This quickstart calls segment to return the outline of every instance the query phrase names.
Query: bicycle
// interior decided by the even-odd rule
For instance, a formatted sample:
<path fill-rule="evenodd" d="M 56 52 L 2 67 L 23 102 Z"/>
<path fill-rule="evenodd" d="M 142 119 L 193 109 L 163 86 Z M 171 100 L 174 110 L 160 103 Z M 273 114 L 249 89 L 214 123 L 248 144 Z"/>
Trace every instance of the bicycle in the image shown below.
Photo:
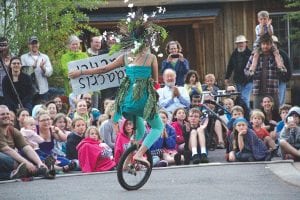
<path fill-rule="evenodd" d="M 148 180 L 150 176 L 152 171 L 153 163 L 152 156 L 148 148 L 147 152 L 144 155 L 147 159 L 150 164 L 150 166 L 144 163 L 137 161 L 136 162 L 133 158 L 140 146 L 136 140 L 135 137 L 135 132 L 130 143 L 130 145 L 123 154 L 120 159 L 119 163 L 117 167 L 117 175 L 119 184 L 125 189 L 128 190 L 137 190 L 143 186 Z"/>

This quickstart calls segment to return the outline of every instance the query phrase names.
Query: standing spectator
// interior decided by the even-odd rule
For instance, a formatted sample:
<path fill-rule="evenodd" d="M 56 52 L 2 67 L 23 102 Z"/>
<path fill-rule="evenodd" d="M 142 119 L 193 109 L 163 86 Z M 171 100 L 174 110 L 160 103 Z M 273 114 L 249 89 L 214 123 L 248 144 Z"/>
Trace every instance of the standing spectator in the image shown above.
<path fill-rule="evenodd" d="M 171 113 L 177 109 L 178 108 L 189 108 L 190 104 L 190 98 L 185 88 L 181 86 L 175 86 L 176 74 L 174 70 L 172 69 L 166 69 L 163 74 L 163 78 L 165 85 L 164 87 L 157 90 L 157 91 L 159 95 L 159 101 L 158 103 L 160 107 Z"/>
<path fill-rule="evenodd" d="M 248 108 L 249 110 L 250 108 L 250 99 L 252 88 L 252 81 L 247 78 L 244 73 L 244 69 L 251 55 L 251 50 L 248 48 L 247 43 L 248 41 L 244 35 L 240 35 L 236 37 L 235 43 L 237 47 L 231 55 L 227 68 L 225 76 L 225 84 L 227 85 L 229 84 L 229 80 L 233 72 L 233 80 L 237 88 L 238 92 L 241 92 L 243 100 L 245 101 Z"/>
<path fill-rule="evenodd" d="M 18 100 L 17 96 L 18 95 L 23 106 L 24 107 L 28 109 L 30 112 L 32 109 L 32 83 L 30 77 L 22 72 L 21 71 L 21 62 L 20 58 L 14 56 L 11 60 L 9 68 L 8 73 L 10 77 L 6 76 L 4 78 L 2 84 L 3 88 L 3 92 L 5 100 L 5 104 L 9 107 L 9 109 L 15 112 L 16 114 L 17 109 L 21 107 L 20 103 Z M 13 85 L 15 89 L 16 89 L 17 95 L 14 90 L 13 91 Z M 13 84 L 10 82 L 9 78 L 12 80 Z"/>
<path fill-rule="evenodd" d="M 275 105 L 273 106 L 278 107 L 279 105 L 279 78 L 286 75 L 286 68 L 283 66 L 277 66 L 274 57 L 271 50 L 272 48 L 272 39 L 270 35 L 265 35 L 260 37 L 260 45 L 262 52 L 259 57 L 259 61 L 255 71 L 252 74 L 250 67 L 253 57 L 251 56 L 249 60 L 245 69 L 245 74 L 250 77 L 253 76 L 253 93 L 254 97 L 253 108 L 259 108 L 259 105 L 262 99 L 265 95 L 270 95 L 274 99 Z"/>
<path fill-rule="evenodd" d="M 100 36 L 95 36 L 91 38 L 90 47 L 87 51 L 88 56 L 92 57 L 93 56 L 98 56 L 100 53 L 102 37 Z M 99 104 L 100 92 L 98 91 L 94 91 L 92 95 L 93 101 L 92 107 L 99 109 Z"/>
<path fill-rule="evenodd" d="M 7 38 L 3 37 L 0 37 L 0 72 L 0 105 L 4 104 L 3 88 L 2 83 L 3 79 L 7 74 L 6 72 L 10 62 L 11 58 L 11 56 L 9 52 L 9 46 Z M 4 66 L 1 65 L 3 64 Z M 4 68 L 5 66 L 5 70 Z"/>
<path fill-rule="evenodd" d="M 168 54 L 168 57 L 162 63 L 162 72 L 163 74 L 166 69 L 173 69 L 176 73 L 176 81 L 175 85 L 180 86 L 184 86 L 185 75 L 186 75 L 189 70 L 189 63 L 182 53 L 182 48 L 179 42 L 177 41 L 170 41 L 166 46 L 166 54 Z"/>
<path fill-rule="evenodd" d="M 68 44 L 67 45 L 68 49 L 66 53 L 62 55 L 61 60 L 61 72 L 63 76 L 64 80 L 64 83 L 65 93 L 68 97 L 71 92 L 71 90 L 68 77 L 68 63 L 71 61 L 79 60 L 81 59 L 88 58 L 88 55 L 80 50 L 80 44 L 81 40 L 76 36 L 75 35 L 71 35 L 68 40 Z"/>
<path fill-rule="evenodd" d="M 91 38 L 90 44 L 90 48 L 87 49 L 87 53 L 90 57 L 99 55 L 101 47 L 101 40 L 102 40 L 101 36 L 95 36 Z"/>
<path fill-rule="evenodd" d="M 27 75 L 31 76 L 34 89 L 34 95 L 33 104 L 35 105 L 41 103 L 43 100 L 44 102 L 49 100 L 49 89 L 48 82 L 47 78 L 51 76 L 53 72 L 53 70 L 49 57 L 45 54 L 41 53 L 39 50 L 40 45 L 37 36 L 33 36 L 29 38 L 28 43 L 29 52 L 27 53 L 22 55 L 21 58 L 23 69 L 22 69 Z"/>
<path fill-rule="evenodd" d="M 269 18 L 269 14 L 268 11 L 259 11 L 257 15 L 259 24 L 256 26 L 255 30 L 256 36 L 256 40 L 254 44 L 253 45 L 254 49 L 253 47 L 253 55 L 254 53 L 250 68 L 250 72 L 252 75 L 255 71 L 258 64 L 259 54 L 261 54 L 261 48 L 259 44 L 260 42 L 261 44 L 261 37 L 266 35 L 270 37 L 274 34 L 274 32 L 272 24 L 272 19 Z M 283 67 L 283 64 L 282 59 L 277 48 L 273 43 L 272 46 L 271 51 L 274 56 L 275 61 L 277 66 L 279 67 Z"/>
<path fill-rule="evenodd" d="M 272 37 L 274 45 L 279 49 L 279 53 L 283 60 L 283 63 L 287 71 L 287 72 L 285 75 L 285 76 L 280 77 L 279 82 L 279 103 L 281 107 L 285 102 L 286 92 L 286 87 L 287 83 L 290 79 L 292 75 L 292 63 L 288 55 L 283 49 L 279 48 L 280 42 L 279 42 L 277 37 L 273 35 Z"/>

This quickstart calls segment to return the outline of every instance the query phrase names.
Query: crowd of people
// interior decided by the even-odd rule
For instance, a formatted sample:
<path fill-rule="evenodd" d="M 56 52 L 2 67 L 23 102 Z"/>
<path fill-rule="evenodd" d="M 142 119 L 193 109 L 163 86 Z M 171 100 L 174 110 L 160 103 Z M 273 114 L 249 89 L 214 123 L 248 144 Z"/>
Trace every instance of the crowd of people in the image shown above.
<path fill-rule="evenodd" d="M 28 41 L 29 52 L 19 57 L 10 57 L 7 38 L 0 38 L 0 48 L 3 64 L 0 69 L 0 179 L 3 180 L 37 176 L 53 179 L 57 173 L 67 173 L 71 171 L 94 172 L 115 170 L 122 155 L 129 145 L 131 136 L 137 132 L 137 139 L 145 138 L 140 149 L 135 157 L 136 161 L 145 162 L 143 155 L 148 148 L 153 156 L 153 167 L 165 167 L 171 165 L 184 165 L 210 162 L 208 151 L 216 149 L 224 149 L 227 162 L 269 161 L 275 156 L 285 159 L 300 160 L 300 107 L 285 104 L 285 87 L 291 76 L 291 63 L 285 52 L 280 49 L 278 38 L 274 36 L 271 21 L 266 10 L 258 13 L 259 24 L 256 29 L 257 38 L 252 52 L 247 45 L 248 41 L 244 35 L 237 36 L 235 41 L 236 47 L 230 58 L 225 75 L 225 93 L 220 94 L 220 88 L 216 83 L 215 74 L 206 74 L 204 80 L 200 80 L 197 71 L 190 69 L 189 63 L 179 42 L 171 41 L 166 44 L 166 59 L 159 65 L 156 56 L 144 50 L 135 57 L 134 64 L 139 67 L 128 65 L 126 53 L 105 67 L 67 73 L 67 62 L 107 53 L 112 44 L 117 42 L 108 34 L 105 48 L 101 48 L 102 40 L 100 36 L 91 38 L 90 48 L 85 53 L 80 50 L 80 39 L 73 35 L 69 37 L 67 52 L 61 57 L 61 65 L 64 78 L 65 96 L 49 97 L 48 79 L 53 71 L 49 57 L 39 51 L 39 39 L 33 35 Z M 68 78 L 75 78 L 79 76 L 106 72 L 125 64 L 127 76 L 120 87 L 103 91 L 76 95 L 72 94 Z M 158 84 L 158 67 L 160 66 L 163 82 Z M 232 81 L 229 80 L 234 72 Z"/>

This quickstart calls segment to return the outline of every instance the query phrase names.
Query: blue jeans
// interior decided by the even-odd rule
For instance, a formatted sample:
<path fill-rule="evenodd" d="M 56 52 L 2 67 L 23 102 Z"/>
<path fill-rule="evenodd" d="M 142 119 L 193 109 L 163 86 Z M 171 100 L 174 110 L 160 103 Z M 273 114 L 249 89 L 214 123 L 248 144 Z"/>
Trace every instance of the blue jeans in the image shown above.
<path fill-rule="evenodd" d="M 286 91 L 286 85 L 288 85 L 284 82 L 280 81 L 279 86 L 279 105 L 281 106 L 285 103 Z"/>
<path fill-rule="evenodd" d="M 10 179 L 10 175 L 11 173 L 14 169 L 14 162 L 15 162 L 13 158 L 9 156 L 8 155 L 1 152 L 0 153 L 0 180 L 6 180 Z"/>
<path fill-rule="evenodd" d="M 253 82 L 250 82 L 245 85 L 241 84 L 236 84 L 237 90 L 239 92 L 241 92 L 242 98 L 245 102 L 249 110 L 251 109 L 250 106 L 250 100 L 253 86 Z"/>

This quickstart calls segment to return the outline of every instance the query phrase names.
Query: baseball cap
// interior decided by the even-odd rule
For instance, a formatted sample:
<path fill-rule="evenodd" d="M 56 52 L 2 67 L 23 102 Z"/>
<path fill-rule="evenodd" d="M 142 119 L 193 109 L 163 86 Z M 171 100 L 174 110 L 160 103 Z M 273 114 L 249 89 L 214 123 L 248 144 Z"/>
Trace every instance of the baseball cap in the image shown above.
<path fill-rule="evenodd" d="M 38 43 L 39 42 L 37 37 L 35 36 L 31 36 L 28 41 L 29 44 L 36 43 Z"/>
<path fill-rule="evenodd" d="M 246 42 L 248 41 L 244 35 L 240 35 L 236 37 L 235 43 Z"/>

